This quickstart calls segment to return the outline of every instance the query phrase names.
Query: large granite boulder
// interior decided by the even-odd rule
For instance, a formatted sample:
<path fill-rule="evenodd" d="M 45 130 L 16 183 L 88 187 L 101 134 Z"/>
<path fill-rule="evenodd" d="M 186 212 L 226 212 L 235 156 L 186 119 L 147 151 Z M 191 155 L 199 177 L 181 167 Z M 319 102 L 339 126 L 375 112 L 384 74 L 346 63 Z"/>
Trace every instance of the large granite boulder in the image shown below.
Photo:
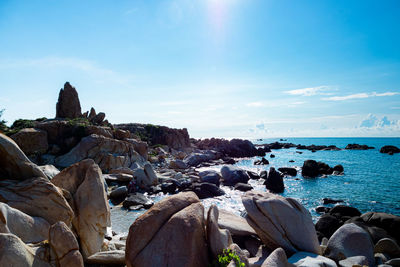
<path fill-rule="evenodd" d="M 82 116 L 81 112 L 81 108 L 79 99 L 78 94 L 76 90 L 73 86 L 72 87 L 68 81 L 64 85 L 64 89 L 61 89 L 59 93 L 58 101 L 56 105 L 56 118 L 78 118 Z"/>
<path fill-rule="evenodd" d="M 223 184 L 233 186 L 237 183 L 247 183 L 250 178 L 247 172 L 244 170 L 234 166 L 233 166 L 226 165 L 221 168 L 221 173 L 223 180 Z"/>
<path fill-rule="evenodd" d="M 246 219 L 242 217 L 228 211 L 221 209 L 220 208 L 219 213 L 218 224 L 220 228 L 229 230 L 232 236 L 249 236 L 253 235 L 256 236 L 257 234 L 253 228 L 249 225 Z"/>
<path fill-rule="evenodd" d="M 231 235 L 229 231 L 225 229 L 220 229 L 218 223 L 219 212 L 216 205 L 211 205 L 208 212 L 207 217 L 206 225 L 207 233 L 207 238 L 209 246 L 213 256 L 215 258 L 231 245 L 233 243 Z"/>
<path fill-rule="evenodd" d="M 44 267 L 51 267 L 50 263 L 45 261 L 38 256 L 32 248 L 27 245 L 19 238 L 15 235 L 11 234 L 6 234 L 0 233 L 0 266 L 21 266 Z"/>
<path fill-rule="evenodd" d="M 0 203 L 0 218 L 2 218 L 0 221 L 0 233 L 11 233 L 21 238 L 23 242 L 28 243 L 35 243 L 43 241 L 48 239 L 50 225 L 47 221 L 42 218 L 38 217 L 32 217 L 24 213 L 19 210 L 13 208 L 4 203 Z"/>
<path fill-rule="evenodd" d="M 82 256 L 79 250 L 79 246 L 77 241 L 74 235 L 68 227 L 62 222 L 58 222 L 52 226 L 49 230 L 49 242 L 50 246 L 54 252 L 59 266 L 64 267 L 74 266 L 75 267 L 84 266 Z"/>
<path fill-rule="evenodd" d="M 35 177 L 46 177 L 39 167 L 30 161 L 14 141 L 10 138 L 0 133 L 0 180 L 4 179 L 23 180 Z"/>
<path fill-rule="evenodd" d="M 51 224 L 62 221 L 70 227 L 74 214 L 74 213 L 64 196 L 68 194 L 68 193 L 57 187 L 46 178 L 39 177 L 19 182 L 11 180 L 0 181 L 0 201 L 31 216 L 37 217 L 41 217 Z"/>
<path fill-rule="evenodd" d="M 39 129 L 30 128 L 26 128 L 11 136 L 11 137 L 18 145 L 23 152 L 28 155 L 36 154 L 45 154 L 48 149 L 47 132 L 44 131 Z"/>
<path fill-rule="evenodd" d="M 320 252 L 319 244 L 313 222 L 310 213 L 302 205 L 292 198 L 287 198 L 267 192 L 256 192 L 252 191 L 244 194 L 242 200 L 244 206 L 247 212 L 247 219 L 249 223 L 255 230 L 262 241 L 266 245 L 271 249 L 282 247 L 288 254 L 292 254 L 300 250 L 317 254 Z"/>
<path fill-rule="evenodd" d="M 136 152 L 138 152 L 143 158 L 147 160 L 148 158 L 148 145 L 146 142 L 131 138 L 127 139 L 124 140 L 130 143 L 134 145 L 133 146 Z"/>
<path fill-rule="evenodd" d="M 336 261 L 339 261 L 349 257 L 356 256 L 364 256 L 367 258 L 369 266 L 375 266 L 374 253 L 374 246 L 371 239 L 369 235 L 365 230 L 358 226 L 352 223 L 344 225 L 337 230 L 328 241 L 327 248 L 325 249 L 324 256 L 328 257 Z"/>
<path fill-rule="evenodd" d="M 195 167 L 201 164 L 202 163 L 210 161 L 216 159 L 216 153 L 212 151 L 202 151 L 204 152 L 199 153 L 201 152 L 192 153 L 186 156 L 183 161 L 186 165 Z"/>
<path fill-rule="evenodd" d="M 168 197 L 155 204 L 151 209 L 137 219 L 130 227 L 126 243 L 126 263 L 127 267 L 138 266 L 208 266 L 208 255 L 205 230 L 204 229 L 204 208 L 195 194 L 191 192 L 187 192 Z"/>
<path fill-rule="evenodd" d="M 269 190 L 274 193 L 281 193 L 284 191 L 284 187 L 283 176 L 280 172 L 276 171 L 274 167 L 271 167 L 268 173 L 268 176 L 265 181 L 264 184 L 268 190 Z"/>
<path fill-rule="evenodd" d="M 121 167 L 130 167 L 133 163 L 137 163 L 143 165 L 145 161 L 135 150 L 134 145 L 128 142 L 109 138 L 102 136 L 95 135 L 93 134 L 82 139 L 80 143 L 69 152 L 67 154 L 57 157 L 55 161 L 56 165 L 62 167 L 67 167 L 84 159 L 93 159 L 100 167 L 104 172 Z"/>
<path fill-rule="evenodd" d="M 288 263 L 288 260 L 285 251 L 281 248 L 277 248 L 268 256 L 262 264 L 261 267 L 293 267 L 294 265 Z"/>
<path fill-rule="evenodd" d="M 81 246 L 82 253 L 85 258 L 101 250 L 107 226 L 111 226 L 110 217 L 110 210 L 100 168 L 92 159 L 86 159 L 67 168 L 62 171 L 52 179 L 52 183 L 61 188 L 68 191 L 71 195 L 72 199 L 70 201 L 73 205 L 76 216 L 73 221 L 73 225 L 79 237 Z"/>

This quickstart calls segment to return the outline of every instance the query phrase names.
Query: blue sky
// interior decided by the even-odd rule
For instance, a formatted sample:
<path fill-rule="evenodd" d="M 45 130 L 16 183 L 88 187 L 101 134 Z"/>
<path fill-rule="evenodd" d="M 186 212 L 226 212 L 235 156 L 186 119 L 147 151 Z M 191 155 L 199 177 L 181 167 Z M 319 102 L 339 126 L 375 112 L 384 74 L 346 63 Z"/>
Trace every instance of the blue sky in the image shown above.
<path fill-rule="evenodd" d="M 400 1 L 295 1 L 241 0 L 103 1 L 15 1 L 1 0 L 0 5 L 0 109 L 6 109 L 2 117 L 9 122 L 22 118 L 54 117 L 58 91 L 67 80 L 77 88 L 84 112 L 93 106 L 96 110 L 105 112 L 111 123 L 133 122 L 151 123 L 180 128 L 187 127 L 192 137 L 244 137 L 249 138 L 303 136 L 400 136 L 400 15 Z"/>

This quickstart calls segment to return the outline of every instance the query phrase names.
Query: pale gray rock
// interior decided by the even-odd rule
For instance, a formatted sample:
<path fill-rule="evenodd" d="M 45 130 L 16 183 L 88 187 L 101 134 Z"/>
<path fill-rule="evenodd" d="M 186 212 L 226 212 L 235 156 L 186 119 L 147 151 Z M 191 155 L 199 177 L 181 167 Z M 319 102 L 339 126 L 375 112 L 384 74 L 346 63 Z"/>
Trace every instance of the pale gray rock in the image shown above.
<path fill-rule="evenodd" d="M 307 252 L 297 252 L 288 259 L 288 262 L 300 267 L 337 267 L 337 264 L 332 260 L 323 256 Z"/>
<path fill-rule="evenodd" d="M 114 250 L 110 251 L 106 251 L 98 252 L 92 255 L 86 259 L 86 263 L 90 264 L 109 265 L 117 265 L 117 266 L 121 265 L 125 265 L 125 251 L 117 250 Z"/>
<path fill-rule="evenodd" d="M 234 236 L 248 236 L 252 235 L 257 236 L 257 234 L 254 229 L 250 226 L 246 219 L 242 217 L 228 211 L 221 209 L 219 211 L 219 215 L 218 224 L 220 228 L 229 230 L 230 233 Z"/>
<path fill-rule="evenodd" d="M 53 165 L 48 164 L 48 165 L 39 166 L 39 167 L 46 176 L 50 180 L 60 172 L 57 168 Z"/>
<path fill-rule="evenodd" d="M 207 239 L 212 253 L 215 258 L 224 251 L 223 250 L 228 248 L 232 243 L 232 238 L 229 231 L 225 229 L 220 229 L 218 225 L 218 219 L 219 213 L 218 209 L 216 205 L 211 205 L 208 211 L 207 219 L 206 223 L 207 235 Z"/>
<path fill-rule="evenodd" d="M 345 267 L 362 266 L 368 266 L 369 263 L 368 262 L 367 258 L 364 256 L 352 256 L 354 257 L 349 257 L 343 260 L 339 261 L 339 266 L 341 267 Z"/>
<path fill-rule="evenodd" d="M 261 267 L 292 267 L 295 265 L 290 264 L 288 261 L 285 251 L 281 248 L 277 248 L 272 252 L 262 264 Z"/>

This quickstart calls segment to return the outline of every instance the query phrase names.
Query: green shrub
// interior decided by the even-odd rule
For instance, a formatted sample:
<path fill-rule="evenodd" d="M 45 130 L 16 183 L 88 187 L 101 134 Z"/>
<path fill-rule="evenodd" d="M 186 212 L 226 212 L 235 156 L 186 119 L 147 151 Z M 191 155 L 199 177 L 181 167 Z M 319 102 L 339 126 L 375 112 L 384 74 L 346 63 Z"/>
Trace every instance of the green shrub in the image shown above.
<path fill-rule="evenodd" d="M 217 259 L 213 261 L 212 265 L 210 266 L 215 267 L 224 267 L 228 266 L 231 261 L 233 260 L 236 266 L 237 267 L 244 267 L 245 265 L 240 259 L 238 255 L 233 251 L 229 249 L 224 249 L 222 254 L 218 255 Z"/>
<path fill-rule="evenodd" d="M 68 124 L 72 126 L 87 126 L 91 125 L 91 124 L 87 118 L 76 118 L 72 119 L 67 119 Z"/>
<path fill-rule="evenodd" d="M 2 120 L 1 117 L 4 111 L 4 109 L 0 110 L 0 132 L 4 132 L 3 133 L 7 131 L 8 129 L 7 124 L 6 126 L 6 121 Z"/>

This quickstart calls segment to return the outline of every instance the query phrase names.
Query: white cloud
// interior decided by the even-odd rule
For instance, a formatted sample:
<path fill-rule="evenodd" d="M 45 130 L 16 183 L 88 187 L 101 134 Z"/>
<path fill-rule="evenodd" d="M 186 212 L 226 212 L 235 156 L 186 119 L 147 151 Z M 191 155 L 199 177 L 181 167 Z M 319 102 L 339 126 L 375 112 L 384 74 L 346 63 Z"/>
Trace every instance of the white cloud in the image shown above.
<path fill-rule="evenodd" d="M 361 121 L 360 126 L 360 127 L 365 128 L 386 128 L 393 127 L 395 128 L 399 126 L 400 124 L 400 122 L 397 120 L 389 120 L 386 115 L 380 118 L 373 114 L 368 114 L 368 115 L 365 119 Z"/>
<path fill-rule="evenodd" d="M 265 105 L 261 102 L 250 102 L 252 103 L 247 103 L 246 106 L 251 107 L 261 107 Z"/>
<path fill-rule="evenodd" d="M 256 127 L 256 128 L 260 130 L 264 130 L 265 128 L 265 124 L 263 123 L 259 123 L 261 124 L 257 124 Z"/>
<path fill-rule="evenodd" d="M 284 91 L 284 93 L 292 95 L 306 96 L 321 95 L 326 95 L 330 93 L 323 93 L 330 90 L 331 90 L 331 88 L 327 86 L 317 86 L 319 87 L 314 87 L 299 89 Z"/>
<path fill-rule="evenodd" d="M 336 96 L 324 98 L 322 98 L 322 100 L 331 101 L 342 101 L 354 99 L 362 99 L 372 97 L 377 97 L 390 96 L 399 95 L 400 93 L 398 92 L 392 92 L 378 93 L 375 92 L 371 93 L 363 93 L 353 94 L 345 96 Z"/>

